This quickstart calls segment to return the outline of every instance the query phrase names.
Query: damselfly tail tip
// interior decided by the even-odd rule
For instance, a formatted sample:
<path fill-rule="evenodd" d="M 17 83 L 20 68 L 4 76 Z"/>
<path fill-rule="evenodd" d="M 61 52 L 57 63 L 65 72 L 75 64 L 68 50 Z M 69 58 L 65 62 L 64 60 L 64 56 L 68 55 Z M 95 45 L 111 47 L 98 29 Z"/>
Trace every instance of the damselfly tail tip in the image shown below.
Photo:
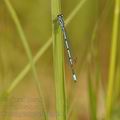
<path fill-rule="evenodd" d="M 77 78 L 76 74 L 73 74 L 73 79 L 76 83 L 77 80 Z"/>

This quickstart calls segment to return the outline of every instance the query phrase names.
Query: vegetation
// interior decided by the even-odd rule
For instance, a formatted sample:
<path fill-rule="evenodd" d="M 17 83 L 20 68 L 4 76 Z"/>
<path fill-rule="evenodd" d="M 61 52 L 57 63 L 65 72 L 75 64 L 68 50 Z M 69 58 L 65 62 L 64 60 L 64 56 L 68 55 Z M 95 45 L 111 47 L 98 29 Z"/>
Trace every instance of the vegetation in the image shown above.
<path fill-rule="evenodd" d="M 45 1 L 39 0 L 35 1 L 31 0 L 18 1 L 14 0 L 1 0 L 0 5 L 0 60 L 0 119 L 5 120 L 16 120 L 18 116 L 23 120 L 30 120 L 34 119 L 43 120 L 85 120 L 120 120 L 120 105 L 119 101 L 120 93 L 120 59 L 119 49 L 120 41 L 119 33 L 120 23 L 119 25 L 120 17 L 120 0 L 98 0 L 100 1 L 92 0 L 65 1 L 57 0 Z M 77 59 L 74 66 L 77 74 L 78 79 L 76 83 L 71 79 L 71 68 L 69 67 L 68 60 L 64 46 L 64 41 L 62 32 L 57 20 L 57 15 L 62 14 L 64 15 L 65 25 L 70 41 L 73 57 L 77 57 Z"/>

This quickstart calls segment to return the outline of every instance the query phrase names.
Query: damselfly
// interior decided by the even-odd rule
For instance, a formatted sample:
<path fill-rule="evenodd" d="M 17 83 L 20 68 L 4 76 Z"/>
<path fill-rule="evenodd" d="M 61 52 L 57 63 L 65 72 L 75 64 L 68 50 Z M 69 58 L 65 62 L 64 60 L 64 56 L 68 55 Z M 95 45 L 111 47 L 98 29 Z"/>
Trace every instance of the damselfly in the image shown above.
<path fill-rule="evenodd" d="M 77 75 L 76 77 L 75 71 L 73 67 L 73 63 L 74 65 L 73 60 L 73 59 L 70 47 L 68 40 L 67 34 L 64 23 L 63 15 L 61 14 L 57 16 L 59 24 L 63 33 L 65 46 L 67 51 L 69 62 L 71 67 L 72 75 L 73 80 L 76 81 L 77 79 Z"/>

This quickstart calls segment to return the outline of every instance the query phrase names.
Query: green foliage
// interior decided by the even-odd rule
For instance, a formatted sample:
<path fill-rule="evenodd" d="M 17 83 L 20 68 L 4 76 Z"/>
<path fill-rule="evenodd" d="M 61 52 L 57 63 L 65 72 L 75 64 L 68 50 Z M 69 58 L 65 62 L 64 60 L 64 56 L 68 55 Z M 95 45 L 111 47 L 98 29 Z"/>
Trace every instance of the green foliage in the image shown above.
<path fill-rule="evenodd" d="M 21 1 L 11 0 L 4 0 L 0 2 L 0 17 L 1 15 L 0 24 L 0 76 L 0 103 L 9 100 L 9 98 L 20 84 L 20 82 L 24 83 L 24 79 L 30 72 L 33 77 L 33 82 L 35 82 L 37 90 L 38 90 L 39 96 L 42 101 L 42 107 L 43 116 L 45 120 L 51 119 L 49 115 L 48 110 L 50 113 L 50 105 L 54 106 L 52 102 L 49 103 L 49 99 L 46 101 L 44 97 L 48 98 L 47 93 L 43 88 L 44 82 L 48 89 L 50 89 L 48 86 L 51 82 L 47 77 L 47 69 L 43 66 L 53 58 L 53 64 L 49 65 L 51 72 L 53 69 L 54 75 L 54 80 L 52 84 L 53 86 L 55 82 L 55 90 L 56 96 L 55 101 L 56 105 L 55 115 L 57 116 L 57 120 L 69 120 L 79 119 L 102 120 L 99 116 L 100 106 L 105 106 L 104 112 L 101 116 L 106 120 L 120 120 L 120 106 L 119 102 L 120 92 L 120 65 L 119 60 L 120 56 L 119 47 L 119 31 L 120 23 L 119 25 L 120 9 L 120 0 L 114 0 L 116 1 L 111 0 L 103 1 L 105 0 L 98 1 L 94 0 L 90 1 L 89 0 L 65 1 L 57 0 L 45 1 L 39 0 L 35 1 L 29 0 Z M 73 81 L 68 80 L 69 73 L 67 68 L 65 73 L 64 49 L 64 45 L 63 38 L 60 27 L 57 21 L 57 15 L 61 13 L 61 10 L 63 14 L 64 12 L 65 24 L 70 40 L 73 51 L 78 58 L 76 66 L 78 78 L 77 86 L 81 85 L 74 91 L 72 87 Z M 83 81 L 87 81 L 87 88 L 85 88 L 85 92 L 87 92 L 87 99 L 82 103 L 78 103 L 84 99 L 80 96 L 81 92 L 81 87 L 84 86 Z M 99 94 L 100 89 L 103 93 L 103 94 L 107 92 L 106 97 L 104 95 L 100 97 L 107 102 L 101 103 L 97 102 L 99 101 Z M 67 96 L 73 96 L 70 94 L 75 94 L 75 101 L 70 100 L 70 106 L 68 107 L 67 101 L 69 97 Z M 42 74 L 38 75 L 37 71 L 38 66 L 40 71 L 42 71 L 43 75 Z M 70 9 L 74 9 L 70 13 L 66 19 L 66 16 Z M 53 43 L 53 51 L 51 54 L 50 48 Z M 54 94 L 49 90 L 51 98 L 52 98 Z M 84 105 L 89 106 L 89 110 L 83 107 Z M 38 64 L 38 61 L 42 62 L 39 68 Z M 88 77 L 84 80 L 84 75 Z M 12 118 L 5 117 L 6 120 Z M 47 50 L 49 55 L 45 54 Z M 40 59 L 41 57 L 46 57 L 42 59 Z M 49 17 L 51 13 L 52 17 Z M 44 72 L 43 68 L 46 69 Z M 108 78 L 108 81 L 105 79 Z M 83 70 L 85 67 L 85 71 Z M 48 78 L 50 78 L 49 74 Z M 102 87 L 100 88 L 100 84 Z M 49 39 L 46 41 L 44 40 Z"/>

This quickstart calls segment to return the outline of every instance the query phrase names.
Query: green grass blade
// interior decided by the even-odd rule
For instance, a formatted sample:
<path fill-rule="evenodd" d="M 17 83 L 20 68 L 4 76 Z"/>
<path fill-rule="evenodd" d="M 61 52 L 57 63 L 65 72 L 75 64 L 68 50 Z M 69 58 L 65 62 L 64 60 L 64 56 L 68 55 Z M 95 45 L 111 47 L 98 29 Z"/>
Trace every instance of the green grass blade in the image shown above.
<path fill-rule="evenodd" d="M 57 14 L 58 16 L 61 12 L 61 5 L 60 0 L 52 0 L 51 6 L 52 10 L 51 9 L 52 15 L 52 28 L 53 48 L 53 52 L 54 68 L 54 75 L 55 81 L 56 97 L 56 108 L 57 116 L 56 114 L 57 120 L 66 120 L 66 104 L 65 87 L 64 70 L 64 60 L 63 43 L 64 43 L 62 37 L 62 32 L 57 20 Z"/>
<path fill-rule="evenodd" d="M 114 86 L 115 90 L 114 99 L 115 103 L 118 99 L 120 95 L 120 73 L 119 75 L 120 71 L 119 65 L 116 70 L 115 84 L 115 88 Z"/>
<path fill-rule="evenodd" d="M 39 80 L 37 74 L 35 66 L 33 60 L 32 54 L 29 46 L 25 35 L 23 31 L 22 27 L 16 13 L 9 0 L 4 0 L 5 3 L 7 8 L 8 8 L 10 14 L 16 26 L 16 28 L 21 39 L 20 39 L 23 45 L 27 55 L 30 62 L 31 67 L 35 82 L 36 82 L 36 84 L 39 94 L 40 95 L 43 109 L 45 120 L 47 120 L 47 115 L 45 103 L 44 97 L 42 92 Z"/>
<path fill-rule="evenodd" d="M 112 109 L 113 103 L 113 92 L 114 88 L 115 72 L 116 58 L 117 48 L 118 32 L 119 19 L 120 5 L 120 0 L 115 0 L 115 8 L 114 13 L 113 28 L 112 39 L 111 44 L 111 48 L 110 55 L 111 53 L 110 58 L 110 65 L 109 69 L 108 84 L 107 94 L 106 103 L 106 113 L 105 120 L 110 120 L 111 116 Z"/>
<path fill-rule="evenodd" d="M 7 93 L 11 93 L 15 88 L 24 78 L 28 73 L 29 72 L 31 68 L 31 64 L 29 63 L 21 72 L 13 81 L 9 88 L 5 91 L 7 91 Z M 34 64 L 38 61 L 40 57 L 44 54 L 47 49 L 48 49 L 52 42 L 52 39 L 49 39 L 43 47 L 41 48 L 40 49 L 36 55 L 33 60 Z"/>
<path fill-rule="evenodd" d="M 90 71 L 92 71 L 91 68 L 92 68 L 91 65 L 91 55 L 90 53 L 88 60 L 88 75 L 87 73 L 88 77 L 88 90 L 89 100 L 90 114 L 91 120 L 97 120 L 97 105 L 96 96 L 96 92 L 94 88 L 95 88 L 94 83 L 93 85 L 94 81 L 93 77 L 94 78 L 93 76 L 95 74 Z"/>
<path fill-rule="evenodd" d="M 97 120 L 97 112 L 96 99 L 95 90 L 92 88 L 94 88 L 91 81 L 93 80 L 89 77 L 88 81 L 88 85 L 89 97 L 89 101 L 90 105 L 89 103 L 90 107 L 90 112 L 91 120 Z"/>

